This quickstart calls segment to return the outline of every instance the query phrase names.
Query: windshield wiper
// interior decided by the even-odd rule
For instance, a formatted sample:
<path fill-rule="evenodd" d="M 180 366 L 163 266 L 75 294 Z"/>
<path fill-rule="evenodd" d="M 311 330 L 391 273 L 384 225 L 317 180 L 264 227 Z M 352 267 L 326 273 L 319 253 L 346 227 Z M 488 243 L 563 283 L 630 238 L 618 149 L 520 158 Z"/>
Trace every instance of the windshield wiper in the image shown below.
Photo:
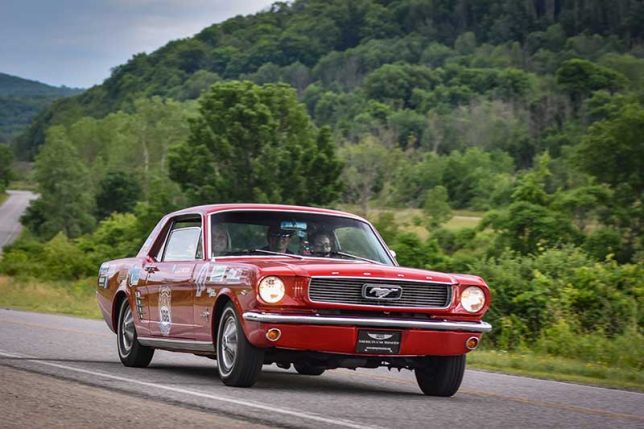
<path fill-rule="evenodd" d="M 288 256 L 290 258 L 300 259 L 304 259 L 302 256 L 291 253 L 273 252 L 272 250 L 258 249 L 245 249 L 243 250 L 236 250 L 232 252 L 227 252 L 225 256 L 245 255 L 249 255 L 252 253 L 263 253 L 268 255 Z"/>
<path fill-rule="evenodd" d="M 343 252 L 333 251 L 335 252 L 331 252 L 331 255 L 336 255 L 352 259 L 359 260 L 375 264 L 384 265 L 384 264 L 378 262 L 370 259 L 355 255 Z"/>
<path fill-rule="evenodd" d="M 250 249 L 246 252 L 251 253 L 260 253 L 274 255 L 285 256 L 294 258 L 299 259 L 304 259 L 303 257 L 299 255 L 280 252 L 276 252 L 263 249 Z"/>

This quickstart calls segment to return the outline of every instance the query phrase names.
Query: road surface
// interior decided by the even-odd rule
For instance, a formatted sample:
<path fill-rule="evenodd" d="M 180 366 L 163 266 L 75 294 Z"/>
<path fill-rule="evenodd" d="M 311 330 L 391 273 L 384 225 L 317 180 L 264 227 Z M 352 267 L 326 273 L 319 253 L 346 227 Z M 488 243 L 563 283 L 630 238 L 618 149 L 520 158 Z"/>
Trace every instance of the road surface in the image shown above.
<path fill-rule="evenodd" d="M 0 309 L 0 416 L 0 426 L 33 427 L 144 427 L 259 427 L 318 428 L 426 428 L 430 427 L 487 428 L 644 428 L 644 394 L 484 372 L 468 370 L 460 391 L 452 398 L 433 398 L 422 396 L 410 371 L 365 370 L 335 370 L 318 377 L 297 375 L 294 371 L 266 365 L 256 385 L 251 389 L 229 388 L 218 379 L 215 361 L 186 354 L 157 351 L 150 367 L 145 369 L 124 368 L 118 360 L 115 335 L 100 321 Z"/>
<path fill-rule="evenodd" d="M 2 248 L 12 243 L 17 237 L 21 229 L 20 218 L 31 202 L 33 200 L 37 198 L 37 195 L 29 191 L 16 191 L 10 190 L 6 192 L 10 196 L 0 207 L 0 255 L 2 252 Z"/>

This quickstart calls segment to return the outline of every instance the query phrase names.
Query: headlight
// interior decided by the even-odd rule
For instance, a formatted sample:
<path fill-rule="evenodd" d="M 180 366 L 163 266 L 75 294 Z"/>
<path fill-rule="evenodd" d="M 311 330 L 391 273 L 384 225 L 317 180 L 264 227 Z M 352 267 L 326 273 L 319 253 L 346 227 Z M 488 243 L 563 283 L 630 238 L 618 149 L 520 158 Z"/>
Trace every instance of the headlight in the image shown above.
<path fill-rule="evenodd" d="M 475 313 L 481 310 L 485 303 L 485 296 L 483 291 L 481 288 L 474 286 L 470 286 L 463 291 L 461 295 L 461 304 L 463 308 L 467 311 L 471 313 Z"/>
<path fill-rule="evenodd" d="M 258 288 L 259 292 L 259 295 L 264 302 L 272 304 L 279 302 L 284 296 L 285 292 L 285 288 L 284 284 L 280 278 L 274 276 L 270 276 L 263 279 L 260 283 Z"/>

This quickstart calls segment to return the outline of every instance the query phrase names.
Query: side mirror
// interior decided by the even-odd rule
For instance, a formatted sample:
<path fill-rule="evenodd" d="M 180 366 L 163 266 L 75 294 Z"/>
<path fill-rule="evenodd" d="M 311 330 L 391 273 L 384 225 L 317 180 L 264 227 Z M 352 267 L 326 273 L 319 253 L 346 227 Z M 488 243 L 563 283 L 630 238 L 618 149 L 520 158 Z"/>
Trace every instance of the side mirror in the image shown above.
<path fill-rule="evenodd" d="M 390 254 L 392 255 L 395 260 L 397 256 L 397 255 L 395 251 L 391 249 L 389 249 Z"/>

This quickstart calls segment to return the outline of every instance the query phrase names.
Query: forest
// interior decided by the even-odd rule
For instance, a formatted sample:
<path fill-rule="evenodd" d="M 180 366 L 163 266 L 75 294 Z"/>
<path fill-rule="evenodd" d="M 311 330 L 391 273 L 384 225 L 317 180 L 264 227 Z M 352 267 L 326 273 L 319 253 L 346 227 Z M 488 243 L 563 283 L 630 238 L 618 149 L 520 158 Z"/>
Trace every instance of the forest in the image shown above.
<path fill-rule="evenodd" d="M 162 214 L 192 204 L 244 201 L 348 207 L 372 220 L 403 266 L 479 274 L 491 285 L 494 301 L 486 319 L 496 328 L 486 339 L 497 350 L 529 350 L 641 371 L 644 359 L 642 343 L 644 283 L 642 242 L 644 131 L 644 2 L 635 0 L 332 0 L 299 0 L 275 3 L 267 10 L 210 26 L 193 37 L 171 42 L 151 54 L 140 54 L 112 70 L 111 78 L 81 94 L 55 102 L 14 143 L 16 158 L 35 160 L 34 177 L 41 197 L 25 215 L 26 232 L 0 260 L 0 270 L 8 275 L 75 280 L 94 275 L 101 262 L 133 253 Z M 475 227 L 454 229 L 444 226 L 457 210 L 480 213 L 481 220 Z M 395 214 L 416 208 L 411 225 L 400 225 Z"/>
<path fill-rule="evenodd" d="M 63 87 L 54 87 L 38 82 L 20 78 L 2 73 L 0 73 L 0 144 L 6 144 L 26 130 L 34 118 L 39 113 L 49 107 L 54 101 L 63 97 L 79 94 L 83 90 Z"/>

